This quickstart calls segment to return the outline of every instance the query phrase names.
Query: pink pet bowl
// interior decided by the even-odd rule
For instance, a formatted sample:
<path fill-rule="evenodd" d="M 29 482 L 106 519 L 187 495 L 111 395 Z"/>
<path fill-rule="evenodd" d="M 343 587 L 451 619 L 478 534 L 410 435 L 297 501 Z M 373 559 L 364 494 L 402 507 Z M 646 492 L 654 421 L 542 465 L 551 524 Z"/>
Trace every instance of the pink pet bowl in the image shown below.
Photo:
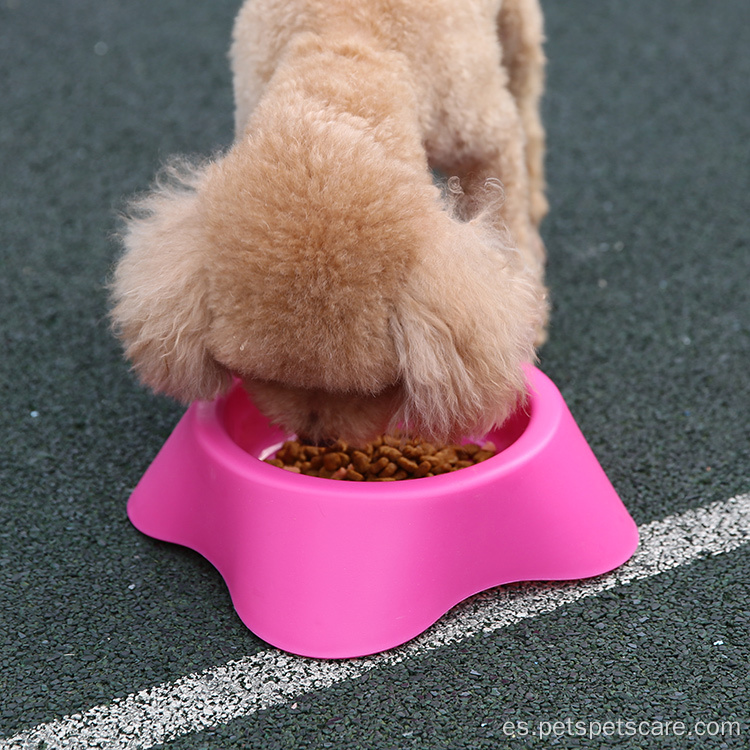
<path fill-rule="evenodd" d="M 486 435 L 501 450 L 494 458 L 450 474 L 386 483 L 356 483 L 293 474 L 262 462 L 288 437 L 262 417 L 238 383 L 225 397 L 191 405 L 129 498 L 128 513 L 133 524 L 147 535 L 191 548 L 207 558 L 222 574 L 240 618 L 258 636 L 274 646 L 299 655 L 322 658 L 341 658 L 367 655 L 395 647 L 422 633 L 461 600 L 481 591 L 515 581 L 579 579 L 605 573 L 625 562 L 636 551 L 638 530 L 581 433 L 555 385 L 537 369 L 528 368 L 530 402 L 501 428 Z"/>

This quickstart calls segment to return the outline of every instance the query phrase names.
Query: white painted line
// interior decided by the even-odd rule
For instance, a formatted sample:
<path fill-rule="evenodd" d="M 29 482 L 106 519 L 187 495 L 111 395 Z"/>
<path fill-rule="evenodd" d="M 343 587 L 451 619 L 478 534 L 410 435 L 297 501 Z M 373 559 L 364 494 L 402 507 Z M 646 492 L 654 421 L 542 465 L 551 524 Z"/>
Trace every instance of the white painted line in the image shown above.
<path fill-rule="evenodd" d="M 750 493 L 653 522 L 640 527 L 641 545 L 631 560 L 613 573 L 586 581 L 557 584 L 523 584 L 494 589 L 460 604 L 425 634 L 399 649 L 368 658 L 336 662 L 317 661 L 289 655 L 272 649 L 130 695 L 125 698 L 37 726 L 18 735 L 0 741 L 0 750 L 36 750 L 40 742 L 47 750 L 97 748 L 109 750 L 139 750 L 153 747 L 183 735 L 223 724 L 274 705 L 285 703 L 300 695 L 358 677 L 375 668 L 391 665 L 484 632 L 490 632 L 551 611 L 564 605 L 634 581 L 646 579 L 705 557 L 728 552 L 750 542 Z"/>

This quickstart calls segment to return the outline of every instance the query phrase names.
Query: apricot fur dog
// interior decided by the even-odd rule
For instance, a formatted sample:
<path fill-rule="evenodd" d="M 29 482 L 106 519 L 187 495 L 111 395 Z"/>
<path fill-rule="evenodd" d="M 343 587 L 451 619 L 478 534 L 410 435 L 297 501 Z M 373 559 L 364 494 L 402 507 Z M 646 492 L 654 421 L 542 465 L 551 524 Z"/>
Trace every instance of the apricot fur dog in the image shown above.
<path fill-rule="evenodd" d="M 363 441 L 398 424 L 434 440 L 481 434 L 505 419 L 524 394 L 523 362 L 532 361 L 545 324 L 544 251 L 537 227 L 546 211 L 542 162 L 545 141 L 538 110 L 543 83 L 542 20 L 537 0 L 248 0 L 238 12 L 231 51 L 236 105 L 236 140 L 227 153 L 199 164 L 173 163 L 126 220 L 122 236 L 125 252 L 117 264 L 112 284 L 114 326 L 142 383 L 185 402 L 215 397 L 238 375 L 260 409 L 282 427 L 307 439 Z"/>

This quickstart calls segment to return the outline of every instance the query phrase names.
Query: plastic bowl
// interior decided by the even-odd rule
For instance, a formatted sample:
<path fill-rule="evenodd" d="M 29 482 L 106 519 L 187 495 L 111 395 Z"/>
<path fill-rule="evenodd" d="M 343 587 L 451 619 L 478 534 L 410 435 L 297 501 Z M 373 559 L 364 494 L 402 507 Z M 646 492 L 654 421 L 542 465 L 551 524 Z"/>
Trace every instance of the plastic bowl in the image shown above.
<path fill-rule="evenodd" d="M 637 548 L 638 530 L 581 433 L 556 386 L 536 368 L 528 368 L 529 403 L 504 425 L 486 436 L 503 450 L 487 461 L 449 474 L 387 483 L 346 482 L 294 474 L 262 462 L 287 436 L 261 416 L 238 383 L 224 398 L 191 404 L 130 497 L 127 512 L 134 526 L 149 536 L 190 547 L 208 559 L 222 574 L 241 620 L 258 636 L 278 648 L 300 655 L 322 658 L 343 658 L 367 655 L 395 647 L 422 633 L 457 603 L 479 591 L 515 581 L 578 579 L 602 574 L 624 563 Z"/>

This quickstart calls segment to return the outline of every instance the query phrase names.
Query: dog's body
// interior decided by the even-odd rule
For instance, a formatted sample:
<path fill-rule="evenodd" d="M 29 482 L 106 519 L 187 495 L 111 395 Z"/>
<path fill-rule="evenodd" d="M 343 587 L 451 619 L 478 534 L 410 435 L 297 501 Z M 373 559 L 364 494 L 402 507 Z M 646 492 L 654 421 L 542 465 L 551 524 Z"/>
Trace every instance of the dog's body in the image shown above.
<path fill-rule="evenodd" d="M 314 439 L 341 437 L 360 442 L 398 423 L 433 439 L 481 433 L 506 417 L 524 391 L 523 362 L 531 361 L 547 315 L 543 279 L 544 252 L 537 228 L 546 210 L 542 164 L 544 139 L 538 111 L 543 79 L 542 26 L 537 0 L 248 0 L 238 15 L 231 52 L 236 102 L 236 142 L 226 156 L 188 169 L 141 200 L 139 215 L 128 222 L 114 284 L 113 321 L 143 382 L 183 401 L 216 396 L 238 374 L 263 412 L 290 431 Z M 433 169 L 452 179 L 442 191 L 433 182 Z"/>

